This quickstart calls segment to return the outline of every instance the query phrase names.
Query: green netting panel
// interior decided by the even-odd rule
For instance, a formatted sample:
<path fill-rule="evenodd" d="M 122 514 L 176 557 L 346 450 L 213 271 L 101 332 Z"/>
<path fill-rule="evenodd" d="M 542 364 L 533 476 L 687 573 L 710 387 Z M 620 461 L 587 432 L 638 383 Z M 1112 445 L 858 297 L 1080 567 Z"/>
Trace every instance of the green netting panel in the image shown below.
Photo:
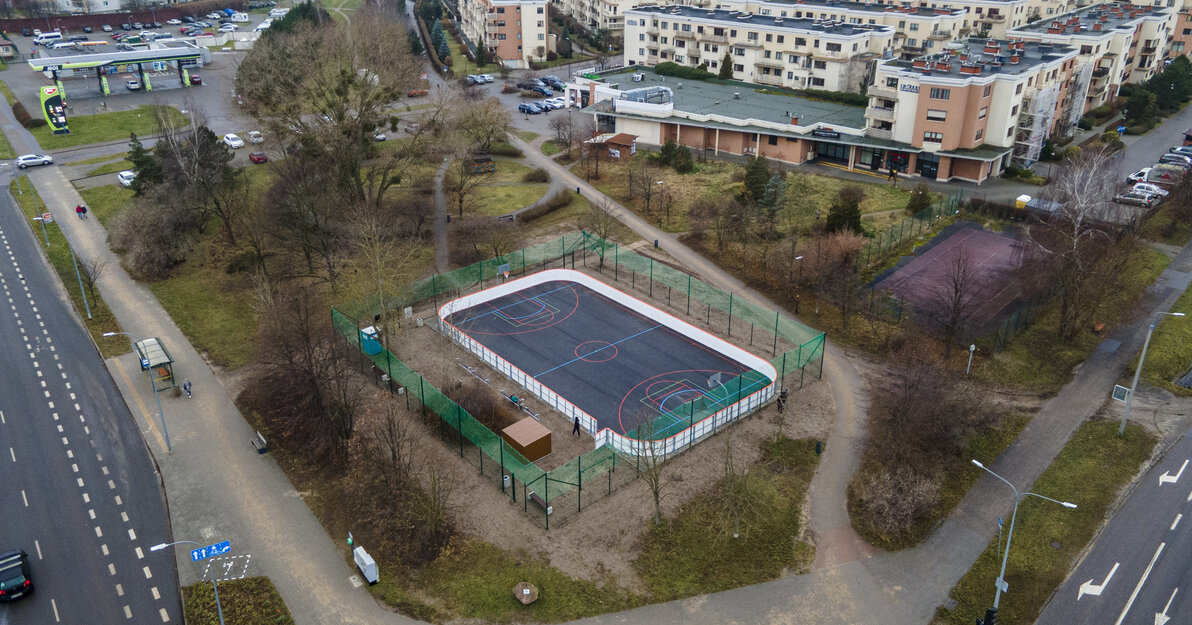
<path fill-rule="evenodd" d="M 647 429 L 645 438 L 637 429 L 629 431 L 625 436 L 637 440 L 660 441 L 676 435 L 686 429 L 694 427 L 716 413 L 725 410 L 738 403 L 744 398 L 763 389 L 773 382 L 769 376 L 756 370 L 751 370 L 739 376 L 722 381 L 719 387 L 709 390 L 707 395 L 683 404 L 658 416 L 651 421 L 651 427 Z"/>

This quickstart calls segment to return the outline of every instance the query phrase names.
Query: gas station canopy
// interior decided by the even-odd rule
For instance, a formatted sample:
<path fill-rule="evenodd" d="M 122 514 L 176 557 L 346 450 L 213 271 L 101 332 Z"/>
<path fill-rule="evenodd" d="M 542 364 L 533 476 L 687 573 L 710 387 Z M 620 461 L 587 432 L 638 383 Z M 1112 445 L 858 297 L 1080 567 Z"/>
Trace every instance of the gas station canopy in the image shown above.
<path fill-rule="evenodd" d="M 157 61 L 178 61 L 204 59 L 204 50 L 188 45 L 177 47 L 170 47 L 151 50 L 139 50 L 42 57 L 28 60 L 29 66 L 36 71 L 51 71 L 56 72 L 64 70 L 89 68 L 110 65 L 149 63 Z"/>

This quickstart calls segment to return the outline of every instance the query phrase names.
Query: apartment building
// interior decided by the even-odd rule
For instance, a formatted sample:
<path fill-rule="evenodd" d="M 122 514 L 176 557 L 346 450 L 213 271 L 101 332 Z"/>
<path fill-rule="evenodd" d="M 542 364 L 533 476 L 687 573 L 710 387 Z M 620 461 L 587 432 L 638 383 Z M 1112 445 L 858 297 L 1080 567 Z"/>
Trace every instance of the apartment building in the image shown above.
<path fill-rule="evenodd" d="M 852 24 L 839 21 L 761 15 L 734 11 L 701 9 L 684 6 L 644 6 L 632 9 L 625 14 L 625 57 L 627 65 L 653 66 L 666 61 L 693 67 L 706 63 L 710 72 L 718 73 L 727 52 L 733 64 L 732 69 L 734 79 L 771 86 L 858 92 L 868 83 L 869 64 L 874 60 L 893 53 L 894 30 L 887 26 L 872 24 Z"/>
<path fill-rule="evenodd" d="M 1186 2 L 1178 8 L 1175 24 L 1172 28 L 1171 41 L 1166 53 L 1167 59 L 1192 53 L 1192 5 Z"/>
<path fill-rule="evenodd" d="M 510 68 L 526 68 L 531 61 L 544 60 L 547 54 L 554 50 L 554 41 L 549 32 L 549 8 L 546 0 L 460 0 L 458 4 L 461 32 L 468 43 L 474 47 L 483 45 L 493 58 L 498 58 Z"/>
<path fill-rule="evenodd" d="M 1162 61 L 1170 47 L 1173 26 L 1176 22 L 1176 12 L 1172 9 L 1123 3 L 1109 3 L 1088 7 L 1023 26 L 1009 31 L 1010 36 L 1020 40 L 1064 44 L 1078 49 L 1075 82 L 1088 85 L 1083 111 L 1114 101 L 1121 83 L 1142 83 L 1164 68 Z"/>

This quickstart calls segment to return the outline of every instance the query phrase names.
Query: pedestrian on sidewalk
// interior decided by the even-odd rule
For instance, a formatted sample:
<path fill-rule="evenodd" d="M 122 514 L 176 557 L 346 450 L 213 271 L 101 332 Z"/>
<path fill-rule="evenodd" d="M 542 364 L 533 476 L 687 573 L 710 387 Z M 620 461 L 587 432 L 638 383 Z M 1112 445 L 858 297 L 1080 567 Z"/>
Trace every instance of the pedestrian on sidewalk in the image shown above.
<path fill-rule="evenodd" d="M 187 379 L 182 383 L 182 388 L 185 392 L 189 398 L 193 397 L 192 396 L 192 392 L 191 390 L 192 386 L 190 381 Z"/>
<path fill-rule="evenodd" d="M 892 181 L 894 186 L 897 187 L 897 173 L 895 168 L 891 167 L 889 171 L 888 181 Z"/>
<path fill-rule="evenodd" d="M 572 435 L 577 436 L 581 436 L 581 425 L 580 420 L 577 415 L 574 420 Z"/>
<path fill-rule="evenodd" d="M 87 218 L 87 209 L 84 205 L 80 204 L 76 206 L 76 213 L 80 219 Z"/>

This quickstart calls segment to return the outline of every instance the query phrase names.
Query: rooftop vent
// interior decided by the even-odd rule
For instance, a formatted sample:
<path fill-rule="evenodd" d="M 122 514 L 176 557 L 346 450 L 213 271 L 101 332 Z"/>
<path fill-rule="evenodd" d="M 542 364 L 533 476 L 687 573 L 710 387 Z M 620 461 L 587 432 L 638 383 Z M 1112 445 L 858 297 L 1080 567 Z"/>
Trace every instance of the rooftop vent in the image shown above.
<path fill-rule="evenodd" d="M 734 99 L 740 99 L 740 93 L 738 92 L 734 92 L 733 95 Z"/>

